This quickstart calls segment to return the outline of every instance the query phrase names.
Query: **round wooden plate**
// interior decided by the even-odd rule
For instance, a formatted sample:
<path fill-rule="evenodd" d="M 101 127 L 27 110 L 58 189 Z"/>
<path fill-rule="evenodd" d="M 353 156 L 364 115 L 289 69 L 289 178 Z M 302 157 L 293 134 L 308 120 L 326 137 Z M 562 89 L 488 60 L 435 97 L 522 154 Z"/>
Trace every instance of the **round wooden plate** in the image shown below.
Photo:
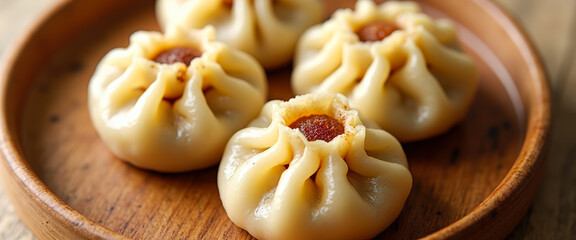
<path fill-rule="evenodd" d="M 127 46 L 130 34 L 137 30 L 159 30 L 154 18 L 154 1 L 125 1 L 103 0 L 99 1 L 63 1 L 39 20 L 37 25 L 8 50 L 1 64 L 0 79 L 0 117 L 2 157 L 0 174 L 11 200 L 22 219 L 37 237 L 43 239 L 115 238 L 158 239 L 250 239 L 249 234 L 231 223 L 221 205 L 216 184 L 216 168 L 181 174 L 161 174 L 137 169 L 115 158 L 97 136 L 89 119 L 86 100 L 87 85 L 97 63 L 111 48 Z M 415 184 L 403 211 L 394 224 L 377 237 L 382 239 L 445 238 L 467 238 L 492 239 L 505 237 L 521 219 L 531 203 L 543 171 L 550 119 L 550 103 L 546 79 L 538 59 L 524 35 L 509 17 L 489 0 L 464 1 L 460 0 L 422 0 L 425 11 L 435 17 L 448 17 L 457 22 L 461 40 L 466 50 L 476 61 L 481 71 L 479 91 L 467 118 L 447 133 L 433 139 L 405 145 Z M 290 68 L 269 73 L 271 98 L 291 98 L 288 79 Z M 326 15 L 339 7 L 353 7 L 355 0 L 327 1 Z"/>

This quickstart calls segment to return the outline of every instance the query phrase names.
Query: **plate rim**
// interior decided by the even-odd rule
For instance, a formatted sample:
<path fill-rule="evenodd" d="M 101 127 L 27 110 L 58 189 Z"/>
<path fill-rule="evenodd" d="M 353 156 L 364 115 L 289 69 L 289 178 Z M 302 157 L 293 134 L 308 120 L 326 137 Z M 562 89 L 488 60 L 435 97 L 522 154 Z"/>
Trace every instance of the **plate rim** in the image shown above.
<path fill-rule="evenodd" d="M 37 226 L 36 218 L 29 216 L 23 204 L 32 204 L 52 221 L 65 224 L 68 231 L 60 233 L 62 237 L 78 236 L 84 238 L 128 238 L 95 222 L 69 206 L 46 186 L 24 158 L 18 137 L 14 136 L 7 119 L 7 94 L 10 76 L 15 64 L 33 37 L 43 29 L 48 21 L 55 18 L 78 2 L 73 0 L 61 0 L 42 13 L 29 28 L 7 47 L 0 61 L 0 138 L 1 157 L 0 176 L 7 194 L 17 213 L 28 228 L 37 236 L 54 236 L 54 231 L 50 231 L 51 223 L 40 223 L 45 229 L 39 229 L 31 226 Z M 537 98 L 543 104 L 537 104 L 526 110 L 525 136 L 519 153 L 512 167 L 496 188 L 475 208 L 462 218 L 439 230 L 423 238 L 426 239 L 442 239 L 446 238 L 471 237 L 470 233 L 478 232 L 478 222 L 488 223 L 493 220 L 495 211 L 503 211 L 499 207 L 503 201 L 511 201 L 511 196 L 517 195 L 519 191 L 533 191 L 529 194 L 533 200 L 536 190 L 534 185 L 538 185 L 543 174 L 543 167 L 550 142 L 549 132 L 551 119 L 550 93 L 548 79 L 540 59 L 534 48 L 532 43 L 515 19 L 499 5 L 489 0 L 472 1 L 501 25 L 514 32 L 508 34 L 513 37 L 516 46 L 522 49 L 523 58 L 534 68 L 532 72 Z M 505 237 L 519 222 L 514 222 L 511 229 L 504 229 L 494 236 Z M 530 199 L 528 206 L 518 206 L 523 208 L 519 221 L 532 203 Z M 28 202 L 22 204 L 21 196 L 28 197 Z"/>

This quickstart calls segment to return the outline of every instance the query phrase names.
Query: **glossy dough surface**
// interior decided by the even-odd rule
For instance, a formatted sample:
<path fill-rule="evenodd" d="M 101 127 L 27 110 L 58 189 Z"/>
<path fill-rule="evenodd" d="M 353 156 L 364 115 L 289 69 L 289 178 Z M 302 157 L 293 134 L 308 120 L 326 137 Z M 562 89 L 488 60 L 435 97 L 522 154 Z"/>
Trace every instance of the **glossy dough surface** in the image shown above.
<path fill-rule="evenodd" d="M 202 30 L 185 31 L 178 28 L 170 28 L 165 35 L 157 32 L 136 32 L 131 36 L 128 48 L 114 49 L 101 60 L 89 84 L 89 108 L 91 119 L 99 135 L 116 156 L 141 168 L 164 172 L 180 172 L 209 167 L 218 163 L 226 143 L 231 135 L 248 124 L 259 112 L 267 97 L 267 84 L 264 71 L 255 59 L 246 54 L 214 41 L 214 31 L 210 26 Z M 152 60 L 159 52 L 175 47 L 188 47 L 199 50 L 202 55 L 192 60 L 188 67 L 185 63 L 161 64 Z"/>
<path fill-rule="evenodd" d="M 251 54 L 267 69 L 279 68 L 292 60 L 295 45 L 302 32 L 309 27 L 322 21 L 324 14 L 321 1 L 317 0 L 192 0 L 158 0 L 156 9 L 158 21 L 163 28 L 172 25 L 180 25 L 186 28 L 201 28 L 207 25 L 213 25 L 217 31 L 217 40 L 224 42 L 233 47 Z"/>
<path fill-rule="evenodd" d="M 435 20 L 421 12 L 420 8 L 415 2 L 386 2 L 378 6 L 371 1 L 359 0 L 355 10 L 347 9 L 338 10 L 325 24 L 315 26 L 306 31 L 300 40 L 296 51 L 295 68 L 292 77 L 292 87 L 296 94 L 303 94 L 311 92 L 337 92 L 348 96 L 352 107 L 358 109 L 363 116 L 376 122 L 383 128 L 403 142 L 420 140 L 443 133 L 465 116 L 476 92 L 478 75 L 474 62 L 461 50 L 457 41 L 455 26 L 448 20 Z M 383 21 L 394 25 L 399 29 L 380 41 L 370 42 L 361 42 L 355 31 L 374 21 Z"/>
<path fill-rule="evenodd" d="M 254 120 L 249 127 L 237 132 L 228 143 L 218 173 L 218 184 L 221 200 L 230 219 L 258 239 L 365 239 L 374 237 L 392 223 L 399 214 L 411 190 L 412 179 L 402 147 L 394 137 L 373 124 L 362 123 L 356 110 L 351 110 L 344 95 L 327 93 L 298 96 L 287 102 L 271 101 L 265 105 L 259 117 Z M 345 132 L 328 142 L 321 140 L 309 142 L 301 132 L 288 126 L 299 118 L 312 114 L 325 114 L 341 122 L 345 128 Z"/>

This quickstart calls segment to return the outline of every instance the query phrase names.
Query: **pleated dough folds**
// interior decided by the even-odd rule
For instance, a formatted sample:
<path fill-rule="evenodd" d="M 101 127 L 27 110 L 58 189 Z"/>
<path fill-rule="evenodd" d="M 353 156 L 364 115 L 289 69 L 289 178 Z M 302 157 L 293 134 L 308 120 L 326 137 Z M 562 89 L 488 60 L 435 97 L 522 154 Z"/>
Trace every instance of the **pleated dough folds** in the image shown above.
<path fill-rule="evenodd" d="M 112 50 L 102 59 L 89 83 L 89 108 L 91 120 L 101 138 L 116 156 L 138 167 L 163 172 L 180 172 L 204 168 L 215 165 L 219 162 L 225 145 L 234 132 L 244 127 L 257 115 L 267 98 L 267 83 L 264 71 L 257 61 L 250 56 L 214 40 L 214 30 L 211 26 L 201 30 L 184 30 L 176 27 L 168 30 L 164 35 L 157 32 L 137 32 L 131 35 L 129 47 Z M 186 47 L 198 50 L 202 55 L 195 58 L 187 65 L 183 63 L 163 64 L 151 60 L 161 52 L 175 47 Z"/>
<path fill-rule="evenodd" d="M 210 24 L 217 29 L 217 39 L 228 44 L 233 47 L 251 54 L 267 69 L 274 69 L 285 65 L 291 61 L 296 43 L 301 34 L 309 27 L 322 21 L 324 14 L 321 0 L 194 0 L 159 0 L 156 5 L 157 19 L 163 28 L 173 25 L 179 25 L 185 28 L 200 28 Z"/>
<path fill-rule="evenodd" d="M 376 122 L 383 128 L 403 142 L 407 142 L 425 139 L 443 133 L 464 118 L 475 95 L 478 79 L 478 74 L 474 61 L 459 48 L 454 25 L 448 20 L 434 20 L 422 12 L 415 2 L 387 2 L 378 6 L 369 0 L 359 0 L 355 10 L 347 9 L 338 10 L 328 21 L 321 25 L 314 26 L 304 33 L 298 44 L 291 83 L 296 94 L 303 94 L 311 92 L 337 92 L 347 96 L 352 107 L 358 109 L 363 116 Z M 356 32 L 362 27 L 377 21 L 386 22 L 399 28 L 383 40 L 372 42 L 362 42 Z"/>
<path fill-rule="evenodd" d="M 269 101 L 264 107 L 260 115 L 248 127 L 236 133 L 228 143 L 218 173 L 218 184 L 221 200 L 230 219 L 237 225 L 245 229 L 258 239 L 366 239 L 374 237 L 392 223 L 401 211 L 411 189 L 412 179 L 402 147 L 393 136 L 378 128 L 376 124 L 360 120 L 357 111 L 350 108 L 346 98 L 339 94 L 328 93 L 297 96 L 289 101 Z M 344 125 L 345 131 L 327 143 L 323 140 L 309 141 L 299 130 L 290 128 L 290 124 L 300 118 L 313 114 L 329 115 Z"/>

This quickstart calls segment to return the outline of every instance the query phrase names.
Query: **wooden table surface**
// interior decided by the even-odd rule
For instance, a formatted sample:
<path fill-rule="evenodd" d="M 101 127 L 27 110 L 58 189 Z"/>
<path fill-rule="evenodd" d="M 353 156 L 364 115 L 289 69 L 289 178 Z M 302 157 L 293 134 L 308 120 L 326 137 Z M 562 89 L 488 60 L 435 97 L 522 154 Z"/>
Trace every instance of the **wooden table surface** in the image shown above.
<path fill-rule="evenodd" d="M 546 174 L 533 205 L 525 217 L 511 234 L 508 239 L 572 239 L 576 234 L 576 127 L 571 126 L 576 117 L 576 94 L 571 93 L 576 90 L 576 65 L 574 61 L 576 54 L 576 21 L 576 0 L 494 0 L 511 13 L 525 30 L 542 59 L 550 81 L 553 101 L 553 115 L 552 142 L 547 164 Z M 33 23 L 40 13 L 55 4 L 58 0 L 0 0 L 0 55 L 4 50 L 14 39 Z M 34 239 L 34 237 L 22 222 L 14 211 L 3 189 L 0 187 L 0 240 L 19 239 Z"/>

